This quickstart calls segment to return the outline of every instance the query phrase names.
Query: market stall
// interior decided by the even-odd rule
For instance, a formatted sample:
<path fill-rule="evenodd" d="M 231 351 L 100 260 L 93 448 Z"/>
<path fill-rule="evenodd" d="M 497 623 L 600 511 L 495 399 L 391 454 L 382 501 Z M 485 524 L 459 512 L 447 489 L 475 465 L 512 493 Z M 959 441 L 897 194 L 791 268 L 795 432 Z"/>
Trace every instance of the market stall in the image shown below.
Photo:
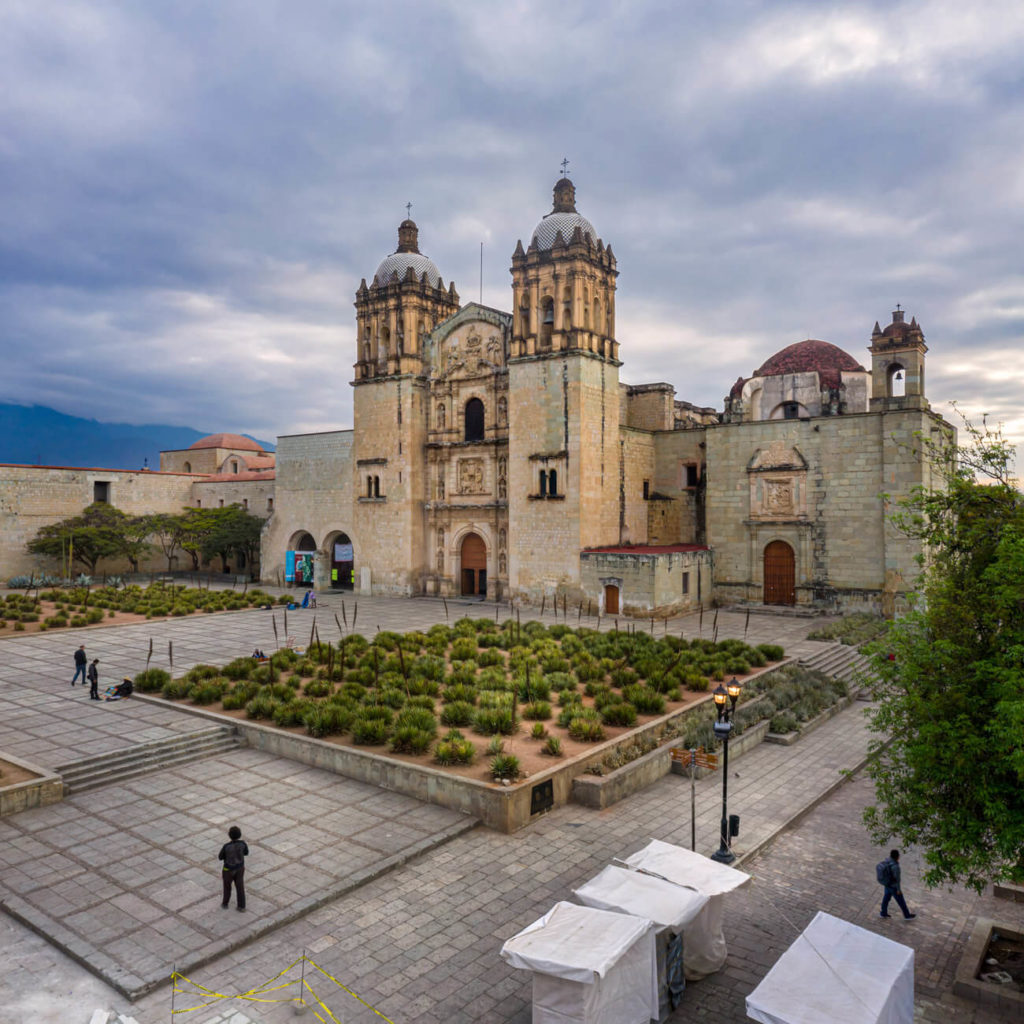
<path fill-rule="evenodd" d="M 681 847 L 658 840 L 651 840 L 646 846 L 623 862 L 629 869 L 658 877 L 675 884 L 693 889 L 707 897 L 708 901 L 688 928 L 686 934 L 685 976 L 687 980 L 698 980 L 720 969 L 725 963 L 727 950 L 722 923 L 724 895 L 749 882 L 748 874 Z"/>
<path fill-rule="evenodd" d="M 659 1004 L 658 1021 L 665 1020 L 681 1001 L 684 985 L 684 963 L 690 952 L 689 929 L 710 898 L 694 889 L 679 886 L 660 878 L 611 865 L 573 892 L 584 905 L 631 915 L 651 920 L 656 925 L 655 943 Z"/>
<path fill-rule="evenodd" d="M 560 901 L 544 916 L 508 940 L 501 949 L 501 957 L 513 967 L 533 971 L 533 1024 L 647 1024 L 658 1012 L 654 949 L 654 926 L 650 920 Z"/>
<path fill-rule="evenodd" d="M 746 1000 L 747 1017 L 766 1024 L 912 1024 L 914 1015 L 914 949 L 820 911 Z"/>

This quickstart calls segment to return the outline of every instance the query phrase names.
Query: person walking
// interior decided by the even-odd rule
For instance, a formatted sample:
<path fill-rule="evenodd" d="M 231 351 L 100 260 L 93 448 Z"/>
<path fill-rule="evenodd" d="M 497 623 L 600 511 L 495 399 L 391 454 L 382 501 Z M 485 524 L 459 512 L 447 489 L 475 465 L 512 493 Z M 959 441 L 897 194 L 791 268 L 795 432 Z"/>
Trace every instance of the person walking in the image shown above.
<path fill-rule="evenodd" d="M 888 908 L 893 898 L 901 910 L 905 919 L 915 919 L 916 914 L 910 912 L 901 889 L 901 870 L 899 862 L 900 852 L 894 849 L 890 851 L 889 857 L 878 864 L 876 870 L 878 881 L 885 887 L 879 917 L 884 918 L 889 918 Z"/>
<path fill-rule="evenodd" d="M 75 651 L 74 657 L 75 669 L 75 673 L 71 682 L 71 686 L 75 686 L 80 674 L 83 687 L 86 683 L 87 679 L 87 657 L 84 644 Z"/>
<path fill-rule="evenodd" d="M 222 874 L 223 886 L 222 909 L 226 909 L 230 902 L 232 883 L 235 888 L 237 909 L 244 912 L 246 903 L 244 886 L 245 858 L 249 852 L 247 845 L 242 839 L 242 834 L 239 826 L 232 826 L 228 831 L 229 842 L 223 845 L 218 856 L 219 860 L 223 862 Z"/>
<path fill-rule="evenodd" d="M 98 689 L 98 671 L 97 666 L 99 658 L 94 658 L 88 668 L 87 676 L 90 684 L 90 699 L 96 700 L 100 700 Z"/>

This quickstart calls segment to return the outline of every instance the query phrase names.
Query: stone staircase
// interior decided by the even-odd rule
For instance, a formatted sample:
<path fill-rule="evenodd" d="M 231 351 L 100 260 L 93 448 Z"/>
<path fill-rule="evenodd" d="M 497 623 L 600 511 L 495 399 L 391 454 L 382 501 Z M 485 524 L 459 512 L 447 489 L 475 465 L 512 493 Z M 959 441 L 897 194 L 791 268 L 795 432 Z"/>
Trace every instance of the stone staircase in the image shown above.
<path fill-rule="evenodd" d="M 800 664 L 807 668 L 823 672 L 828 675 L 842 680 L 848 684 L 853 695 L 862 699 L 868 699 L 864 686 L 865 677 L 870 674 L 869 663 L 856 647 L 837 643 L 821 644 L 822 649 L 809 656 L 800 658 Z"/>
<path fill-rule="evenodd" d="M 116 751 L 70 762 L 56 767 L 64 782 L 65 794 L 78 793 L 115 782 L 122 782 L 154 771 L 231 751 L 240 746 L 240 738 L 233 726 L 214 726 L 167 739 L 139 744 Z"/>

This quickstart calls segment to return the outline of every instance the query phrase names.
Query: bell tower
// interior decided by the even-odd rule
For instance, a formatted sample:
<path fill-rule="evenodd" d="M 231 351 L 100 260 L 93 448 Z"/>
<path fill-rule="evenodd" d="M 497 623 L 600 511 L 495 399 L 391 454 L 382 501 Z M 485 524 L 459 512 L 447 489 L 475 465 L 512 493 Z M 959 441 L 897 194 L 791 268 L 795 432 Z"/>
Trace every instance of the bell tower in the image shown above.
<path fill-rule="evenodd" d="M 509 585 L 512 593 L 539 602 L 543 593 L 580 594 L 580 549 L 620 541 L 620 400 L 618 346 L 615 336 L 616 261 L 610 245 L 606 247 L 589 220 L 577 211 L 574 183 L 564 176 L 555 184 L 553 209 L 537 223 L 526 250 L 519 241 L 512 257 L 513 315 L 509 363 Z"/>
<path fill-rule="evenodd" d="M 905 322 L 905 311 L 898 307 L 892 314 L 892 321 L 883 331 L 876 321 L 872 333 L 870 350 L 872 358 L 870 410 L 875 411 L 906 409 L 929 410 L 924 388 L 925 354 L 927 350 L 922 329 L 913 317 L 909 324 Z"/>
<path fill-rule="evenodd" d="M 364 278 L 356 294 L 357 336 L 353 405 L 352 472 L 352 536 L 360 556 L 360 590 L 368 584 L 370 593 L 407 595 L 419 592 L 425 563 L 423 509 L 427 491 L 426 455 L 429 373 L 424 346 L 430 331 L 459 310 L 459 298 L 453 283 L 446 289 L 436 264 L 418 250 L 418 226 L 409 218 L 399 225 L 397 250 L 382 260 L 369 286 Z"/>
<path fill-rule="evenodd" d="M 512 258 L 513 296 L 513 331 L 511 352 L 514 357 L 578 350 L 587 351 L 606 359 L 618 360 L 618 345 L 615 339 L 615 297 L 616 261 L 610 245 L 606 248 L 589 221 L 577 212 L 575 202 L 575 185 L 564 177 L 555 184 L 553 210 L 537 225 L 527 251 L 519 241 Z"/>

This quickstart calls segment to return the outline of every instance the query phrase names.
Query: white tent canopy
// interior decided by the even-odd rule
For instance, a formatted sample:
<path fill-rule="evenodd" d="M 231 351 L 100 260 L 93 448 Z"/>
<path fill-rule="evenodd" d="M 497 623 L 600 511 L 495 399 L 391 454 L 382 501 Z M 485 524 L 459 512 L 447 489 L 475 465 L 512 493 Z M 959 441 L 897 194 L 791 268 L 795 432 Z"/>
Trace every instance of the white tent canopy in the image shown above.
<path fill-rule="evenodd" d="M 587 906 L 634 915 L 651 920 L 661 928 L 669 928 L 677 934 L 691 924 L 708 901 L 709 897 L 691 888 L 681 887 L 663 879 L 610 865 L 574 892 L 578 899 Z"/>
<path fill-rule="evenodd" d="M 904 1024 L 913 1024 L 913 949 L 820 911 L 746 1000 L 747 1017 L 764 1024 Z"/>
<path fill-rule="evenodd" d="M 654 948 L 654 926 L 648 919 L 562 902 L 504 944 L 500 955 L 512 966 L 534 972 L 533 1024 L 569 1024 L 574 1021 L 589 1024 L 645 1024 L 658 1015 L 658 998 Z"/>
<path fill-rule="evenodd" d="M 751 877 L 743 872 L 681 847 L 653 839 L 643 848 L 623 861 L 633 871 L 655 876 L 677 885 L 691 888 L 708 898 L 707 903 L 685 931 L 685 975 L 688 980 L 698 980 L 720 969 L 726 962 L 727 950 L 723 927 L 723 903 L 725 894 L 748 882 Z"/>
<path fill-rule="evenodd" d="M 729 892 L 747 883 L 751 877 L 746 873 L 679 846 L 652 839 L 643 849 L 625 859 L 624 863 L 632 870 L 639 871 L 665 879 L 678 885 L 693 888 L 707 896 L 712 896 Z"/>

